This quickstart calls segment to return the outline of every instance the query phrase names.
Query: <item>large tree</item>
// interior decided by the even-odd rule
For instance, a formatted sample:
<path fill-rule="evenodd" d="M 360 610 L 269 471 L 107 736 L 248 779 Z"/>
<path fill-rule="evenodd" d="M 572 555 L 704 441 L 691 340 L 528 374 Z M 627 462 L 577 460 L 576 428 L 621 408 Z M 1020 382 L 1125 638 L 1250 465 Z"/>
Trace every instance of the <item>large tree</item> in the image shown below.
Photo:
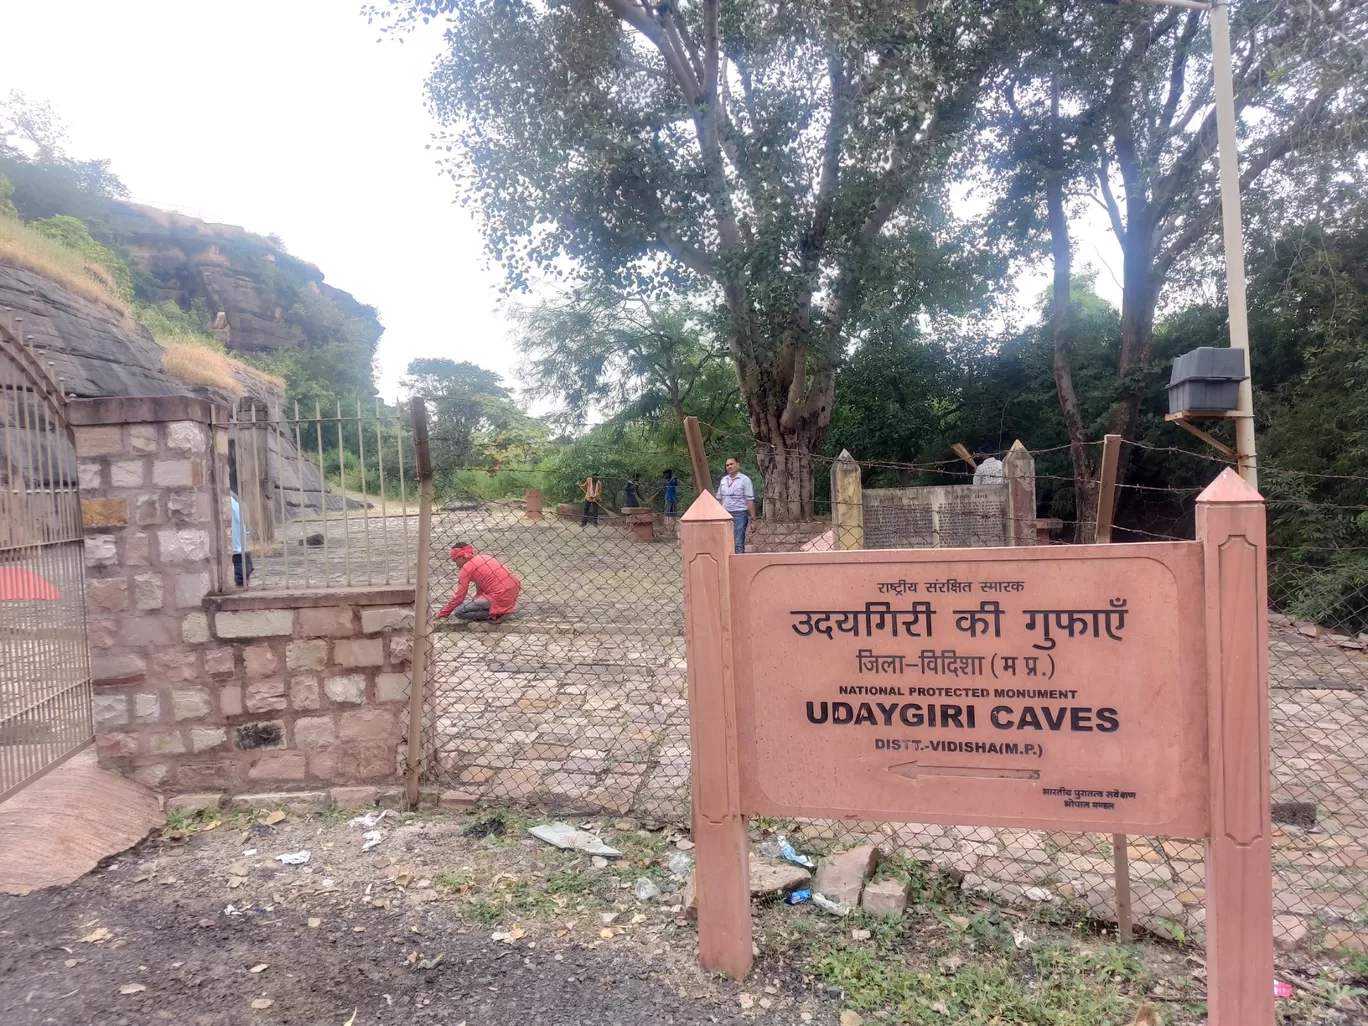
<path fill-rule="evenodd" d="M 447 167 L 482 221 L 490 249 L 516 288 L 541 275 L 577 273 L 633 293 L 696 289 L 717 302 L 725 316 L 726 338 L 763 472 L 767 515 L 794 518 L 812 515 L 813 463 L 831 418 L 835 368 L 878 276 L 878 303 L 915 309 L 934 299 L 935 284 L 954 260 L 941 212 L 943 170 L 958 135 L 971 120 L 985 70 L 1000 53 L 995 7 L 971 0 L 874 0 L 858 5 L 832 0 L 561 0 L 395 0 L 369 12 L 399 28 L 416 20 L 447 19 L 446 50 L 428 82 L 432 107 L 447 129 L 436 143 L 451 153 Z"/>

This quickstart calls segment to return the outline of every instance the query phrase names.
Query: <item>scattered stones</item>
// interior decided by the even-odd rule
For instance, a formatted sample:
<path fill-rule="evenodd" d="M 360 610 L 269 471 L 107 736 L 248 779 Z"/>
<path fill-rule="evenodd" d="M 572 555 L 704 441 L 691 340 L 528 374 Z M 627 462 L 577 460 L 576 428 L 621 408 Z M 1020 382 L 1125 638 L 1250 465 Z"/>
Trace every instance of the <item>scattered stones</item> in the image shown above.
<path fill-rule="evenodd" d="M 813 886 L 814 891 L 821 894 L 831 901 L 853 907 L 858 906 L 865 879 L 873 872 L 881 856 L 879 848 L 873 845 L 862 845 L 823 859 L 819 866 Z"/>
<path fill-rule="evenodd" d="M 749 862 L 749 882 L 750 892 L 753 897 L 779 893 L 787 893 L 806 886 L 811 881 L 811 874 L 804 868 L 784 863 L 753 858 Z"/>
<path fill-rule="evenodd" d="M 873 881 L 865 886 L 860 901 L 860 906 L 866 911 L 874 915 L 893 917 L 902 915 L 906 907 L 910 882 L 900 879 L 890 878 Z"/>

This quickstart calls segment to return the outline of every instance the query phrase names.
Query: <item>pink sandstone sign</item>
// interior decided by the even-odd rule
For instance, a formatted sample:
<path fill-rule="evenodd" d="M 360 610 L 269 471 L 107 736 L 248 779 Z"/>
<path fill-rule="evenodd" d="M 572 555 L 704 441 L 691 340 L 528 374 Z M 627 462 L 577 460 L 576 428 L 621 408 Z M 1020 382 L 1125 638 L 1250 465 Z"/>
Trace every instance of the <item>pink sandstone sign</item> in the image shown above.
<path fill-rule="evenodd" d="M 701 495 L 682 520 L 701 962 L 739 976 L 750 969 L 751 946 L 746 815 L 977 825 L 1207 837 L 1209 1021 L 1217 1026 L 1273 1022 L 1271 868 L 1267 754 L 1264 511 L 1259 495 L 1228 470 L 1199 499 L 1197 541 L 1097 546 L 732 555 L 730 518 L 710 495 Z"/>

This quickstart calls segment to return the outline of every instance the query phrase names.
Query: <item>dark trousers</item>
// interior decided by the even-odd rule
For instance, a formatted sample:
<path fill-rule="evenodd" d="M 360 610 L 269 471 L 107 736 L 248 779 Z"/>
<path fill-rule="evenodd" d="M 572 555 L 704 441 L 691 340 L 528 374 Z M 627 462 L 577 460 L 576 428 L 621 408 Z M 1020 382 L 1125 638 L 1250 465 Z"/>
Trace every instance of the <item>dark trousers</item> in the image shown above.
<path fill-rule="evenodd" d="M 233 553 L 233 560 L 235 585 L 242 588 L 250 578 L 253 571 L 253 563 L 250 553 Z"/>
<path fill-rule="evenodd" d="M 596 502 L 587 501 L 584 503 L 581 527 L 592 521 L 597 526 L 599 511 L 599 504 Z"/>
<path fill-rule="evenodd" d="M 666 497 L 664 501 L 664 512 L 668 515 L 674 515 L 677 511 L 677 501 L 675 497 Z"/>
<path fill-rule="evenodd" d="M 746 550 L 746 534 L 749 521 L 749 513 L 744 511 L 730 513 L 733 519 L 734 551 L 738 554 L 744 554 Z"/>

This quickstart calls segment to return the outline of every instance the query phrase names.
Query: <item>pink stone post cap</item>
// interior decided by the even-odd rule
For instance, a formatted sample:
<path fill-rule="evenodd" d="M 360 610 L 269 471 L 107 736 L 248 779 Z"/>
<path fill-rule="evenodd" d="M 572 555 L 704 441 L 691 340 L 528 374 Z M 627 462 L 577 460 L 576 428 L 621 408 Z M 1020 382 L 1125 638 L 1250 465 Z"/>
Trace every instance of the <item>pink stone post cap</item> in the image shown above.
<path fill-rule="evenodd" d="M 1258 491 L 1242 479 L 1234 469 L 1227 467 L 1197 498 L 1197 503 L 1261 503 L 1265 500 Z"/>
<path fill-rule="evenodd" d="M 682 523 L 728 521 L 733 519 L 730 513 L 725 510 L 714 496 L 709 492 L 704 492 L 698 496 L 681 518 Z"/>

